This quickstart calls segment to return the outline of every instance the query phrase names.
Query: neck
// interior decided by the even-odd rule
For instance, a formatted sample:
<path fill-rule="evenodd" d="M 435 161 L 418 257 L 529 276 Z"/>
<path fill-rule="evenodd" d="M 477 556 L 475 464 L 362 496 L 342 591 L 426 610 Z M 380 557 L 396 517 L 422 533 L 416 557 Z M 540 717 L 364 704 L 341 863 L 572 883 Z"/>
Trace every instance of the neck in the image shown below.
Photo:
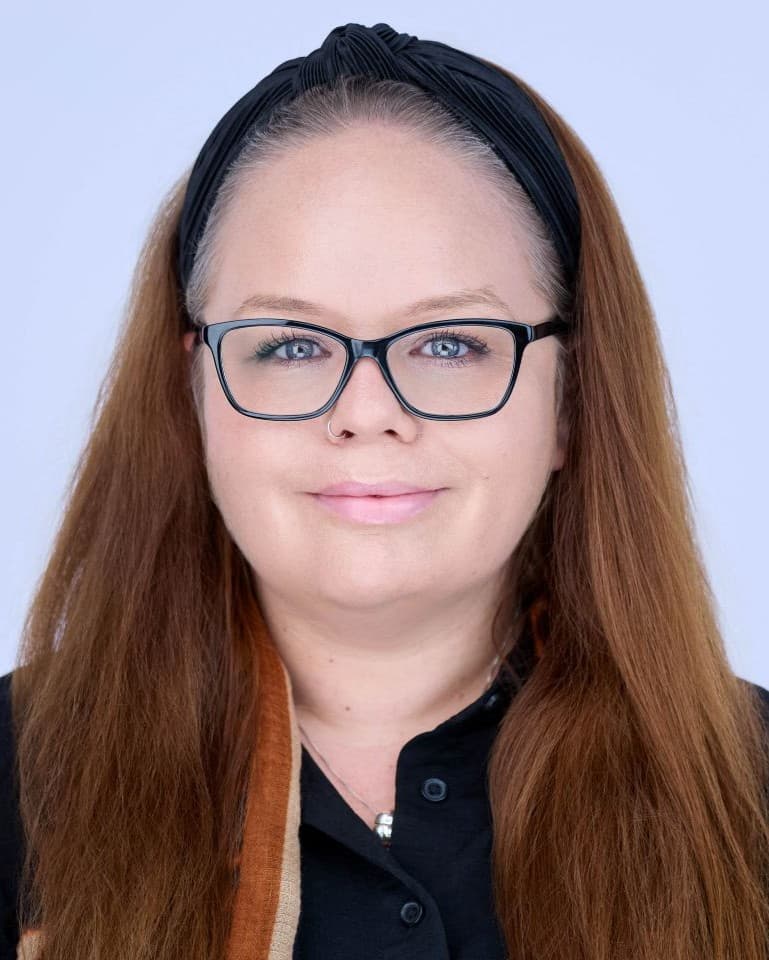
<path fill-rule="evenodd" d="M 367 627 L 359 622 L 352 630 L 349 616 L 327 619 L 297 616 L 295 603 L 290 609 L 277 596 L 261 594 L 260 604 L 267 626 L 289 674 L 298 721 L 313 737 L 320 732 L 323 742 L 353 747 L 397 750 L 401 744 L 423 730 L 428 731 L 475 700 L 487 687 L 496 652 L 491 640 L 490 606 L 481 599 L 460 608 L 442 606 L 430 618 L 399 616 L 392 609 L 371 619 Z"/>

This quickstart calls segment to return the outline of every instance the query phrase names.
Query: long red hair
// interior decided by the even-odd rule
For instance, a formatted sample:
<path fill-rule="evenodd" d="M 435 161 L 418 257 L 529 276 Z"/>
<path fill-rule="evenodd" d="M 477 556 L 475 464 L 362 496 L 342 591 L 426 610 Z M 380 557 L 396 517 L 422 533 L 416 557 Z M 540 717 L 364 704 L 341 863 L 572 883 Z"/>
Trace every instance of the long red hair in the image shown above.
<path fill-rule="evenodd" d="M 489 782 L 494 825 L 493 868 L 496 906 L 511 957 L 529 960 L 660 960 L 765 960 L 769 910 L 765 885 L 769 835 L 763 789 L 769 781 L 768 752 L 756 692 L 730 669 L 694 527 L 675 410 L 652 309 L 609 188 L 584 144 L 543 98 L 512 74 L 534 99 L 561 146 L 577 187 L 582 219 L 582 244 L 571 334 L 563 356 L 563 404 L 570 423 L 565 467 L 552 476 L 536 516 L 516 549 L 499 614 L 501 631 L 522 638 L 527 625 L 538 624 L 541 657 L 504 717 L 490 757 Z M 174 251 L 186 175 L 170 191 L 156 217 L 136 268 L 127 315 L 95 411 L 93 429 L 72 478 L 65 511 L 25 623 L 12 685 L 20 782 L 20 807 L 27 844 L 24 926 L 45 926 L 44 960 L 210 960 L 222 957 L 232 909 L 231 865 L 237 856 L 259 672 L 250 632 L 259 615 L 251 569 L 226 530 L 210 494 L 188 361 L 181 340 L 186 314 L 174 270 Z M 378 93 L 378 107 L 396 110 L 404 91 L 396 84 Z"/>

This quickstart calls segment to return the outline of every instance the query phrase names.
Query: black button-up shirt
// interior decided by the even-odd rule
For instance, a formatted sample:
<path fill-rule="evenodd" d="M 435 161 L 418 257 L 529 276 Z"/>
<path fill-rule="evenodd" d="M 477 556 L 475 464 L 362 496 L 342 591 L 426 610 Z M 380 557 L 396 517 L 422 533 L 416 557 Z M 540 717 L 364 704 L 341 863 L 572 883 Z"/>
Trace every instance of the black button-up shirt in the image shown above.
<path fill-rule="evenodd" d="M 300 825 L 302 904 L 293 960 L 488 960 L 504 960 L 506 953 L 493 906 L 490 866 L 492 831 L 486 776 L 488 756 L 513 688 L 510 678 L 501 674 L 482 696 L 433 729 L 416 735 L 402 747 L 397 760 L 394 820 L 390 847 L 385 847 L 374 831 L 352 809 L 303 745 L 302 749 L 301 790 L 302 815 Z"/>

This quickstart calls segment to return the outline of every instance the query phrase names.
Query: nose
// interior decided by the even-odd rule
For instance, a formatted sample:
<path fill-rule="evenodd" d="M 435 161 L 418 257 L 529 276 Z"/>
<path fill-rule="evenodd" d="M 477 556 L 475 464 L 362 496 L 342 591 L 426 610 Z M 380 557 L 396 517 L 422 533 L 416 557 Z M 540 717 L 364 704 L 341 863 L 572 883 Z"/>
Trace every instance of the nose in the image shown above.
<path fill-rule="evenodd" d="M 396 432 L 404 436 L 410 436 L 418 430 L 418 418 L 403 405 L 388 381 L 383 370 L 374 357 L 357 357 L 349 373 L 348 378 L 334 404 L 334 430 L 338 433 L 343 429 L 355 434 L 378 434 L 385 431 Z"/>
<path fill-rule="evenodd" d="M 378 393 L 384 397 L 389 393 L 400 405 L 400 400 L 388 380 L 384 370 L 376 357 L 372 355 L 357 356 L 353 361 L 351 368 L 348 372 L 347 379 L 336 401 L 338 403 L 341 398 L 350 394 L 351 384 L 353 394 L 361 394 L 358 399 L 363 400 Z"/>

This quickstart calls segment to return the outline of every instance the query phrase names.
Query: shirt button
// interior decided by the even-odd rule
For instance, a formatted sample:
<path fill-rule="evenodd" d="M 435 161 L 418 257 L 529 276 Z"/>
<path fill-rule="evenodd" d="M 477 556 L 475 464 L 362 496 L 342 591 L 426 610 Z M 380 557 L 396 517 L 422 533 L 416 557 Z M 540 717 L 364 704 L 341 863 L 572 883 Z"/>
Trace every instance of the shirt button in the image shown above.
<path fill-rule="evenodd" d="M 430 801 L 436 802 L 441 801 L 447 796 L 447 785 L 444 780 L 437 778 L 428 778 L 422 784 L 421 789 L 421 793 L 424 798 Z"/>
<path fill-rule="evenodd" d="M 400 916 L 403 922 L 408 926 L 412 926 L 419 922 L 423 914 L 423 908 L 421 904 L 416 901 L 408 901 L 401 907 Z"/>

